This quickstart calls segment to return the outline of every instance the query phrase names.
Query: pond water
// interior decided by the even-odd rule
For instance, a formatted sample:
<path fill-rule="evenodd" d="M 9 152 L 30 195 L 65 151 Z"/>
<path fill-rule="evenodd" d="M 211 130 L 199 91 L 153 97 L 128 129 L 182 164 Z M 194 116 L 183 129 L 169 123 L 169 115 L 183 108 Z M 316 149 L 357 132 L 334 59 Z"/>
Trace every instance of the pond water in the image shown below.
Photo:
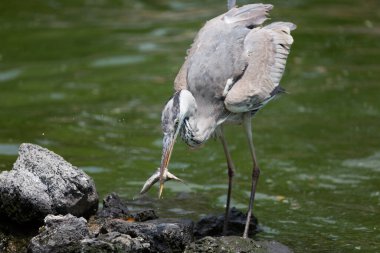
<path fill-rule="evenodd" d="M 161 109 L 172 93 L 172 82 L 196 33 L 205 21 L 225 11 L 226 2 L 213 0 L 201 1 L 160 0 L 124 1 L 87 0 L 77 1 L 38 0 L 34 1 L 0 1 L 0 170 L 10 170 L 16 158 L 18 145 L 24 142 L 36 143 L 56 152 L 73 164 L 81 168 L 94 178 L 101 198 L 113 190 L 128 200 L 135 200 L 143 183 L 159 165 L 161 154 L 161 134 L 160 121 Z M 254 210 L 263 229 L 258 238 L 273 238 L 291 247 L 297 252 L 380 252 L 380 27 L 380 5 L 377 0 L 355 1 L 298 0 L 284 1 L 270 1 L 276 6 L 271 13 L 272 20 L 293 21 L 299 28 L 293 33 L 295 41 L 281 85 L 290 92 L 264 108 L 253 120 L 255 145 L 262 171 Z M 184 179 L 188 184 L 168 183 L 162 200 L 157 200 L 157 186 L 135 204 L 134 208 L 151 206 L 157 209 L 159 216 L 177 216 L 196 219 L 207 213 L 223 213 L 227 183 L 225 159 L 219 141 L 210 140 L 201 150 L 190 150 L 180 140 L 176 144 L 170 168 L 176 175 Z M 249 196 L 251 163 L 245 138 L 241 126 L 231 126 L 226 129 L 227 137 L 237 169 L 232 203 L 245 211 Z"/>

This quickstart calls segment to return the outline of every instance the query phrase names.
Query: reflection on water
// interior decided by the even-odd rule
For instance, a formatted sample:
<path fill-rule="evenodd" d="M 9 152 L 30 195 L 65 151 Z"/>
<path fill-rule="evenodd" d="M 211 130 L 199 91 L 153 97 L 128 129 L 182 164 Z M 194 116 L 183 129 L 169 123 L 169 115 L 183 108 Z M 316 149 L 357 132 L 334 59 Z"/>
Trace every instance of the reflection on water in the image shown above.
<path fill-rule="evenodd" d="M 94 61 L 91 65 L 91 66 L 96 67 L 111 67 L 115 66 L 124 65 L 135 64 L 143 62 L 145 59 L 145 57 L 138 55 L 130 56 L 132 55 L 126 55 L 124 56 L 117 56 L 100 59 Z"/>
<path fill-rule="evenodd" d="M 343 161 L 343 166 L 345 166 L 355 168 L 364 168 L 373 170 L 379 172 L 380 170 L 380 152 L 377 152 L 374 154 L 364 158 L 352 159 L 348 159 Z"/>
<path fill-rule="evenodd" d="M 9 155 L 13 156 L 18 154 L 18 150 L 19 146 L 18 144 L 4 144 L 0 143 L 0 155 L 4 155 L 11 156 Z"/>
<path fill-rule="evenodd" d="M 19 77 L 22 72 L 20 69 L 12 69 L 14 70 L 1 71 L 0 74 L 0 82 L 2 82 L 9 81 L 18 77 Z"/>
<path fill-rule="evenodd" d="M 206 20 L 224 11 L 227 5 L 216 0 L 198 1 L 89 1 L 38 1 L 28 2 L 2 1 L 0 8 L 0 170 L 9 170 L 16 159 L 19 142 L 30 142 L 42 145 L 58 153 L 93 177 L 101 197 L 114 190 L 129 201 L 132 209 L 154 207 L 161 217 L 179 215 L 195 219 L 210 213 L 223 213 L 227 184 L 226 167 L 221 146 L 217 141 L 210 140 L 201 150 L 190 150 L 179 140 L 175 147 L 170 170 L 185 180 L 186 184 L 170 182 L 166 185 L 163 200 L 157 201 L 157 186 L 146 197 L 137 195 L 144 182 L 159 165 L 161 154 L 161 139 L 160 116 L 162 107 L 171 95 L 173 80 L 197 31 Z M 253 121 L 255 143 L 262 171 L 259 183 L 255 212 L 264 230 L 258 237 L 273 238 L 290 246 L 297 252 L 379 252 L 380 188 L 379 118 L 380 42 L 379 38 L 380 8 L 378 1 L 320 1 L 276 1 L 271 20 L 291 21 L 299 25 L 294 34 L 295 41 L 282 84 L 289 93 L 268 105 Z M 243 209 L 247 207 L 250 184 L 251 164 L 245 138 L 240 126 L 232 126 L 225 129 L 237 169 L 233 191 L 233 205 Z"/>
<path fill-rule="evenodd" d="M 101 174 L 109 172 L 109 169 L 101 167 L 95 166 L 83 166 L 78 169 L 80 169 L 89 174 L 97 174 L 101 173 Z"/>

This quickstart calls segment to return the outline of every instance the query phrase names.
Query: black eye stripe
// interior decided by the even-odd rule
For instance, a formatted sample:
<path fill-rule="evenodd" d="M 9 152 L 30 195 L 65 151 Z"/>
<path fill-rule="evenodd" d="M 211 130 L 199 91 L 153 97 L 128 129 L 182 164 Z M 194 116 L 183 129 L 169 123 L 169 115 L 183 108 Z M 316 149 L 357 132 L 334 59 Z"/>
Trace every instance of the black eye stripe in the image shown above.
<path fill-rule="evenodd" d="M 173 114 L 175 117 L 179 114 L 180 108 L 180 101 L 179 103 L 180 92 L 176 92 L 173 97 Z"/>

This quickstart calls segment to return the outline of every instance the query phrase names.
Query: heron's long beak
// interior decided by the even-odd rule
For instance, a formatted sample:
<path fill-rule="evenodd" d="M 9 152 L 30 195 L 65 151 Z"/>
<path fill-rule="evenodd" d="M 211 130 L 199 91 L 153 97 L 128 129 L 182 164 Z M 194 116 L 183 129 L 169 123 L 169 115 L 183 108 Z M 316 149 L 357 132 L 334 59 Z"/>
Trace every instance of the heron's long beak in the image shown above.
<path fill-rule="evenodd" d="M 164 183 L 164 182 L 170 180 L 174 180 L 179 181 L 184 183 L 184 181 L 168 171 L 168 166 L 173 148 L 181 126 L 180 127 L 179 125 L 174 134 L 172 133 L 165 134 L 163 140 L 163 147 L 161 163 L 160 167 L 145 183 L 143 187 L 140 192 L 140 194 L 143 194 L 149 190 L 155 183 L 159 181 L 160 182 L 159 193 L 159 197 L 160 199 L 163 191 Z"/>
<path fill-rule="evenodd" d="M 168 169 L 168 165 L 170 160 L 174 145 L 179 131 L 178 130 L 173 134 L 165 134 L 163 140 L 163 147 L 161 163 L 160 168 L 160 174 L 159 179 L 160 183 L 159 192 L 159 198 L 161 198 L 165 180 L 165 176 L 164 178 L 165 173 Z"/>

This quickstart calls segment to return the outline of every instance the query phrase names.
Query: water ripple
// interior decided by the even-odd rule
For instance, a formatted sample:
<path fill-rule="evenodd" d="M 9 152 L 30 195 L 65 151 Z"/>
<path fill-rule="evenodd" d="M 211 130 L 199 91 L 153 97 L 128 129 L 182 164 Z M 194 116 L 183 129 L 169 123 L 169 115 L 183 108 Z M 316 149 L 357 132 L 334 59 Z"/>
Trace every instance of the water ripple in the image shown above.
<path fill-rule="evenodd" d="M 0 82 L 3 82 L 15 79 L 18 77 L 19 77 L 22 72 L 22 70 L 18 69 L 13 69 L 11 70 L 0 72 Z"/>
<path fill-rule="evenodd" d="M 0 144 L 0 155 L 17 155 L 18 153 L 19 144 Z"/>
<path fill-rule="evenodd" d="M 97 166 L 81 166 L 83 167 L 78 167 L 87 173 L 96 174 L 104 173 L 109 172 L 109 169 Z"/>
<path fill-rule="evenodd" d="M 348 159 L 342 162 L 343 166 L 351 167 L 355 167 L 371 169 L 375 171 L 380 171 L 380 152 L 376 152 L 376 153 L 370 156 L 364 158 L 354 159 Z"/>
<path fill-rule="evenodd" d="M 116 66 L 134 64 L 140 63 L 145 61 L 147 59 L 143 56 L 139 55 L 122 55 L 120 56 L 116 56 L 98 59 L 91 63 L 92 68 L 93 67 L 105 67 Z"/>

